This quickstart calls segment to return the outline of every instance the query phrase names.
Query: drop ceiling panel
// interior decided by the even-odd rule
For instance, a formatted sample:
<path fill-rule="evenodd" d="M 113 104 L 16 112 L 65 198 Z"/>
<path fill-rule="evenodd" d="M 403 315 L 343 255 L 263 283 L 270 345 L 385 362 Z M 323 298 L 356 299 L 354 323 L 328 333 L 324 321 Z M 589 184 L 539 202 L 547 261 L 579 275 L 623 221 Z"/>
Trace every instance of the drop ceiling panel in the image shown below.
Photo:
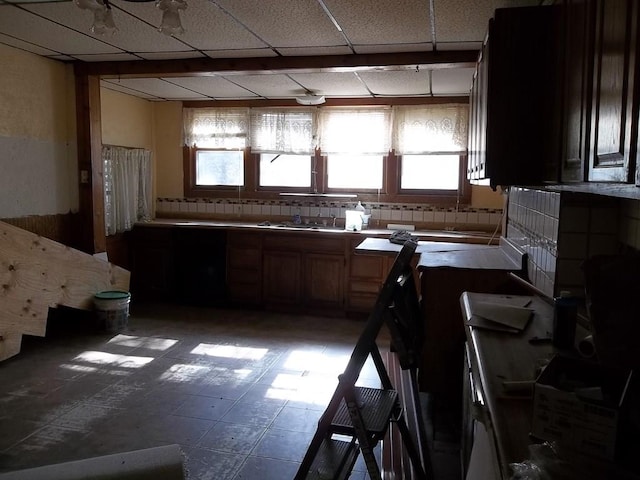
<path fill-rule="evenodd" d="M 337 72 L 335 73 L 320 73 L 298 74 L 292 74 L 289 76 L 309 90 L 322 95 L 339 97 L 356 96 L 358 97 L 370 95 L 367 89 L 354 73 Z"/>
<path fill-rule="evenodd" d="M 434 0 L 434 6 L 436 22 L 436 37 L 437 43 L 444 42 L 460 42 L 464 41 L 483 42 L 488 26 L 488 22 L 496 8 L 534 5 L 538 4 L 539 0 Z"/>
<path fill-rule="evenodd" d="M 127 61 L 140 60 L 140 58 L 134 55 L 126 53 L 116 53 L 114 54 L 107 54 L 85 55 L 74 55 L 74 58 L 83 61 L 90 62 L 113 61 Z"/>
<path fill-rule="evenodd" d="M 474 68 L 460 68 L 458 69 L 440 69 L 432 71 L 432 90 L 434 95 L 442 96 L 451 95 L 469 95 L 472 78 L 474 72 Z"/>
<path fill-rule="evenodd" d="M 113 16 L 117 29 L 113 35 L 98 35 L 91 33 L 90 29 L 93 21 L 93 14 L 89 11 L 78 8 L 73 2 L 55 3 L 43 3 L 24 6 L 29 10 L 50 19 L 55 22 L 66 25 L 75 30 L 100 40 L 122 50 L 130 52 L 143 51 L 185 51 L 185 45 L 177 40 L 161 33 L 153 26 L 139 20 L 119 8 L 122 3 L 114 1 Z M 143 3 L 144 7 L 151 10 L 156 14 L 160 13 L 153 3 Z M 90 53 L 65 49 L 65 53 Z"/>
<path fill-rule="evenodd" d="M 420 95 L 427 95 L 431 93 L 429 85 L 429 73 L 427 69 L 417 71 L 413 70 L 407 71 L 377 72 L 361 72 L 359 75 L 371 91 L 376 95 L 395 96 Z"/>
<path fill-rule="evenodd" d="M 10 46 L 33 53 L 38 55 L 49 56 L 54 56 L 59 53 L 46 48 L 31 44 L 23 41 L 0 33 L 0 44 L 4 44 Z"/>
<path fill-rule="evenodd" d="M 327 46 L 345 45 L 345 40 L 324 12 L 316 0 L 281 0 L 269 2 L 257 2 L 253 0 L 216 0 L 216 2 L 271 46 L 278 48 L 284 47 Z"/>
<path fill-rule="evenodd" d="M 0 4 L 0 31 L 7 35 L 30 42 L 40 47 L 67 54 L 118 53 L 120 50 L 99 40 L 93 38 L 87 34 L 74 31 L 40 17 L 29 12 L 8 4 Z M 51 5 L 61 7 L 74 5 L 57 3 Z M 40 8 L 46 4 L 39 4 Z M 29 5 L 30 8 L 37 5 Z"/>
<path fill-rule="evenodd" d="M 268 48 L 262 48 L 262 49 L 228 50 L 207 50 L 203 52 L 208 56 L 212 58 L 240 58 L 263 57 L 272 57 L 277 55 L 272 49 Z"/>
<path fill-rule="evenodd" d="M 388 53 L 427 51 L 432 51 L 432 43 L 421 43 L 419 44 L 400 44 L 378 45 L 354 45 L 354 49 L 357 54 Z"/>
<path fill-rule="evenodd" d="M 267 75 L 240 75 L 226 76 L 231 81 L 262 97 L 269 98 L 283 98 L 303 94 L 305 90 L 284 74 L 269 74 Z"/>
<path fill-rule="evenodd" d="M 205 56 L 201 53 L 196 51 L 183 51 L 181 52 L 136 52 L 136 55 L 146 60 L 159 60 L 180 59 L 197 58 L 201 58 Z"/>
<path fill-rule="evenodd" d="M 181 19 L 185 32 L 175 37 L 184 43 L 180 50 L 184 50 L 186 45 L 199 50 L 262 48 L 266 45 L 218 7 L 212 2 L 204 0 L 193 0 L 188 2 L 187 8 L 181 11 Z M 155 2 L 124 2 L 120 0 L 114 0 L 114 4 L 126 11 L 142 19 L 157 28 L 161 23 L 162 12 L 155 6 Z M 159 49 L 148 49 L 145 51 L 156 51 Z"/>
<path fill-rule="evenodd" d="M 156 99 L 158 98 L 139 90 L 134 90 L 118 83 L 118 80 L 101 80 L 101 87 L 108 89 L 135 96 L 140 98 L 149 99 Z"/>
<path fill-rule="evenodd" d="M 278 48 L 278 52 L 284 56 L 307 56 L 330 55 L 347 55 L 353 53 L 348 46 L 325 46 L 321 47 L 284 47 Z"/>
<path fill-rule="evenodd" d="M 188 99 L 199 96 L 197 92 L 193 92 L 176 85 L 169 83 L 158 78 L 125 78 L 117 80 L 110 81 L 118 84 L 136 91 L 140 91 L 145 92 L 149 95 L 165 99 Z"/>
<path fill-rule="evenodd" d="M 324 0 L 325 4 L 337 21 L 352 44 L 360 44 L 422 43 L 431 41 L 429 13 L 429 2 L 425 0 L 395 0 L 391 2 L 387 0 L 361 0 L 344 2 L 344 0 Z"/>
<path fill-rule="evenodd" d="M 255 98 L 256 95 L 220 76 L 201 76 L 199 77 L 186 77 L 164 78 L 167 82 L 172 83 L 212 98 Z"/>

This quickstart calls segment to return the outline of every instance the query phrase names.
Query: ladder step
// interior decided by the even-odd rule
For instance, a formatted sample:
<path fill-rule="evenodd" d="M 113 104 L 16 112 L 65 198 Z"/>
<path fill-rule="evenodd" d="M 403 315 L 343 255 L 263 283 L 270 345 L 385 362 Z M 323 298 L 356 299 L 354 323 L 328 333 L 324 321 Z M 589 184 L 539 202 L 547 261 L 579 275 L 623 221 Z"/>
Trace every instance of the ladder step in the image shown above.
<path fill-rule="evenodd" d="M 357 458 L 359 451 L 355 441 L 346 441 L 329 438 L 325 438 L 314 459 L 313 463 L 306 476 L 306 480 L 344 480 L 348 478 Z"/>
<path fill-rule="evenodd" d="M 388 427 L 390 419 L 397 405 L 398 393 L 394 390 L 388 390 L 365 387 L 354 387 L 354 391 L 358 406 L 366 429 L 368 433 L 376 437 L 381 437 L 386 431 Z M 353 435 L 354 431 L 350 415 L 346 403 L 343 398 L 330 426 L 334 432 L 349 435 Z"/>

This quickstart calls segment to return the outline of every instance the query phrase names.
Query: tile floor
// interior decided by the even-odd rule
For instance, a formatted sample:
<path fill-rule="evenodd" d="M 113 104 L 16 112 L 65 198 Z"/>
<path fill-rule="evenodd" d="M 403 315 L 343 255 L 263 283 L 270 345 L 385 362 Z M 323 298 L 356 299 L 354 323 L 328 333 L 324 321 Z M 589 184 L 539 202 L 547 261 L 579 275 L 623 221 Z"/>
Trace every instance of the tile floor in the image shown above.
<path fill-rule="evenodd" d="M 360 320 L 287 315 L 261 312 L 144 304 L 133 304 L 127 330 L 115 335 L 99 332 L 69 333 L 60 327 L 60 317 L 48 338 L 25 337 L 22 353 L 0 364 L 0 473 L 8 471 L 175 443 L 183 447 L 188 478 L 203 480 L 282 479 L 293 478 L 321 414 L 335 388 L 338 374 L 342 372 L 364 323 Z M 437 480 L 457 479 L 455 442 L 441 443 L 436 461 Z M 359 384 L 377 386 L 377 375 L 370 360 L 361 375 Z M 360 458 L 351 479 L 368 479 Z"/>

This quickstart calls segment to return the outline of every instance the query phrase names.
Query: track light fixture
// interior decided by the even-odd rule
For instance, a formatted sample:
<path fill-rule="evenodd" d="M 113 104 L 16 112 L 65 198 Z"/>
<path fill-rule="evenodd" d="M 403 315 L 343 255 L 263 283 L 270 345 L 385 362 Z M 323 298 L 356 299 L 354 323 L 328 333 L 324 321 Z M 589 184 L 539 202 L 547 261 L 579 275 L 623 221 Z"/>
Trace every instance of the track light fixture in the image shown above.
<path fill-rule="evenodd" d="M 91 11 L 94 16 L 91 32 L 99 35 L 114 34 L 117 29 L 113 17 L 111 5 L 108 0 L 74 0 L 75 4 L 81 9 Z M 176 35 L 184 33 L 184 29 L 181 22 L 180 11 L 187 9 L 187 4 L 186 0 L 156 0 L 156 7 L 162 11 L 162 16 L 161 23 L 158 30 L 167 35 Z M 154 0 L 125 0 L 135 2 L 150 2 Z"/>

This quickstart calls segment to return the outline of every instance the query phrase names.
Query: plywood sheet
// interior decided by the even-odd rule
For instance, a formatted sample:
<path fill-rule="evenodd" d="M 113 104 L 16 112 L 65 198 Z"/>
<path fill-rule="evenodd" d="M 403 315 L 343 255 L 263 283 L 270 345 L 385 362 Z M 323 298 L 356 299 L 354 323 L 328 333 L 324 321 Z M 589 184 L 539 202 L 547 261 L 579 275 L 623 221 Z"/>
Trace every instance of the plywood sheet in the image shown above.
<path fill-rule="evenodd" d="M 128 291 L 130 276 L 128 271 L 85 253 L 11 225 L 0 221 L 0 361 L 19 352 L 21 334 L 45 335 L 49 307 L 55 307 L 59 305 L 82 309 L 93 309 L 93 295 L 103 290 L 121 290 Z"/>

